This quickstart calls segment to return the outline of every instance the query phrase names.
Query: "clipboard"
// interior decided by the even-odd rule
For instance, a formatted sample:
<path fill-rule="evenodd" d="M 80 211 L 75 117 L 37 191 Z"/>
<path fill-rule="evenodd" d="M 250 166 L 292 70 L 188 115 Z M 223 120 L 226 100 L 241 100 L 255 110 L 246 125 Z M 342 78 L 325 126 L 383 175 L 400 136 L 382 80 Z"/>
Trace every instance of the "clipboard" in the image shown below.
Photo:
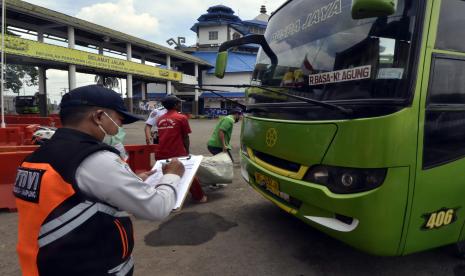
<path fill-rule="evenodd" d="M 184 165 L 185 169 L 184 175 L 182 176 L 179 184 L 176 190 L 177 197 L 175 206 L 174 206 L 173 210 L 180 210 L 183 205 L 188 192 L 191 185 L 199 167 L 203 157 L 202 155 L 191 155 L 183 157 L 176 158 Z M 155 174 L 152 175 L 144 181 L 151 186 L 157 185 L 163 176 L 162 169 L 163 164 L 170 163 L 170 159 L 163 160 L 158 160 L 153 167 L 152 170 L 157 170 Z"/>

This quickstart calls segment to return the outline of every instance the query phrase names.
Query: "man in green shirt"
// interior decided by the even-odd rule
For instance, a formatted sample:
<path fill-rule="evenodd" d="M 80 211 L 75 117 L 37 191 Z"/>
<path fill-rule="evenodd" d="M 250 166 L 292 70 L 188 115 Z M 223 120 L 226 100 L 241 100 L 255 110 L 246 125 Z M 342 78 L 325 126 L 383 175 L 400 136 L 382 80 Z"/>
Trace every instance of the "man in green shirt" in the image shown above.
<path fill-rule="evenodd" d="M 214 155 L 215 155 L 221 152 L 227 152 L 233 161 L 230 151 L 232 148 L 230 142 L 231 136 L 233 129 L 233 125 L 239 121 L 241 117 L 242 111 L 240 108 L 235 108 L 231 110 L 230 115 L 224 117 L 219 121 L 214 130 L 207 144 L 208 150 Z"/>

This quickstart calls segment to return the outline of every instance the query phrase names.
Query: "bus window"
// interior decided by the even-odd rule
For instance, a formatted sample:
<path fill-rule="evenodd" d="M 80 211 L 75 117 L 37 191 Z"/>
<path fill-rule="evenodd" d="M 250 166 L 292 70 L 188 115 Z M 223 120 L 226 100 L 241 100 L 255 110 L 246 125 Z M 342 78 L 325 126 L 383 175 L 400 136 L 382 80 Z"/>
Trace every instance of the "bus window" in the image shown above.
<path fill-rule="evenodd" d="M 436 44 L 436 48 L 444 50 L 451 50 L 463 52 L 465 51 L 465 40 L 464 42 L 465 34 L 465 1 L 453 0 L 449 0 L 445 1 L 441 1 L 441 9 L 439 23 L 438 27 Z"/>
<path fill-rule="evenodd" d="M 433 167 L 456 160 L 465 156 L 465 60 L 461 59 L 440 57 L 436 56 L 433 61 L 431 72 L 428 100 L 426 111 L 424 145 L 423 168 L 427 169 Z"/>

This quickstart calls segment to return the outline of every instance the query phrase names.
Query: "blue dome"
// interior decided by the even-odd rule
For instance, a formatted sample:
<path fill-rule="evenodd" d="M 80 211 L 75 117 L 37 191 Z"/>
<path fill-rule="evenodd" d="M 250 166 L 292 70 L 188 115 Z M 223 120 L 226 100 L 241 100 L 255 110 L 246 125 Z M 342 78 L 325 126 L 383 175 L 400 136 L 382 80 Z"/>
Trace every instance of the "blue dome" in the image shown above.
<path fill-rule="evenodd" d="M 205 26 L 215 24 L 229 24 L 233 23 L 241 25 L 242 21 L 238 16 L 234 15 L 235 12 L 229 7 L 222 5 L 216 5 L 208 8 L 207 13 L 202 15 L 198 18 L 198 22 L 194 24 L 191 28 L 192 31 L 197 32 L 197 26 Z"/>
<path fill-rule="evenodd" d="M 206 11 L 210 13 L 221 12 L 227 13 L 234 14 L 234 11 L 229 7 L 222 5 L 216 5 L 211 7 Z"/>
<path fill-rule="evenodd" d="M 226 6 L 222 5 L 211 6 L 207 11 L 207 13 L 202 15 L 198 18 L 198 22 L 204 22 L 213 21 L 217 22 L 222 21 L 229 22 L 241 22 L 241 20 L 238 16 L 234 15 L 234 11 L 230 8 Z"/>

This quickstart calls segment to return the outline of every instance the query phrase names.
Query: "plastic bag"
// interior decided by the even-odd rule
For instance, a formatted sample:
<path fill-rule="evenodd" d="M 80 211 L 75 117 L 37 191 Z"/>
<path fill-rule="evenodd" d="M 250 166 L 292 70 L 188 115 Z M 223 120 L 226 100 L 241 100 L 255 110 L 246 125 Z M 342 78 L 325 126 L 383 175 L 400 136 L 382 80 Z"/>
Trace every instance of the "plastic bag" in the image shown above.
<path fill-rule="evenodd" d="M 227 153 L 223 152 L 212 156 L 204 157 L 200 165 L 196 175 L 199 179 L 202 184 L 232 183 L 234 175 L 233 170 L 233 163 L 231 159 Z"/>

